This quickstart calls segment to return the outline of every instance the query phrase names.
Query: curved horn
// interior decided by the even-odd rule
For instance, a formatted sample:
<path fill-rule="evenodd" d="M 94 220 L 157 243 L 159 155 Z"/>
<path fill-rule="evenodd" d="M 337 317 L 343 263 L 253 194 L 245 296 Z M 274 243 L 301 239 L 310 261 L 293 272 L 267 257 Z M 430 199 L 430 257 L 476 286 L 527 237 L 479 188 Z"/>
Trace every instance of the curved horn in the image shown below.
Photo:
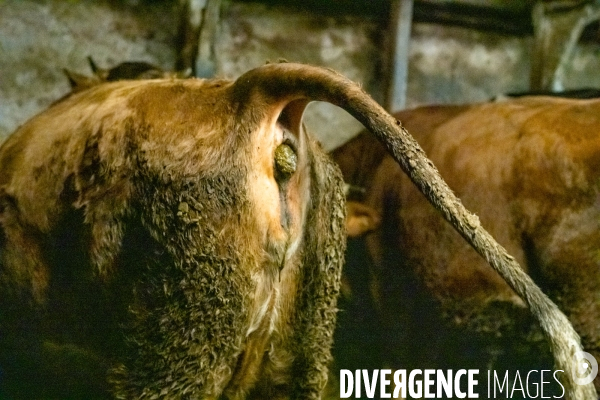
<path fill-rule="evenodd" d="M 380 140 L 416 186 L 444 217 L 505 280 L 511 287 L 527 304 L 550 343 L 555 359 L 555 368 L 564 372 L 562 381 L 564 385 L 566 398 L 572 400 L 586 400 L 598 398 L 593 383 L 579 386 L 575 382 L 576 364 L 574 360 L 582 350 L 579 337 L 566 317 L 521 268 L 514 258 L 481 226 L 478 217 L 467 210 L 447 185 L 419 145 L 397 120 L 388 113 L 355 83 L 331 70 L 299 64 L 281 63 L 266 65 L 247 72 L 236 80 L 233 88 L 234 97 L 239 106 L 262 104 L 267 106 L 268 112 L 280 110 L 296 100 L 329 102 L 344 109 L 359 121 Z"/>
<path fill-rule="evenodd" d="M 91 56 L 88 56 L 87 59 L 90 67 L 95 77 L 100 81 L 105 82 L 107 79 L 109 72 L 109 70 L 100 68 L 95 62 Z"/>
<path fill-rule="evenodd" d="M 67 69 L 63 69 L 63 72 L 68 79 L 71 87 L 71 91 L 74 92 L 80 91 L 88 88 L 92 86 L 96 85 L 100 82 L 97 77 L 93 76 L 94 77 L 89 77 L 75 72 Z"/>
<path fill-rule="evenodd" d="M 89 66 L 94 74 L 97 74 L 100 69 L 95 62 L 91 56 L 88 56 L 87 58 Z"/>

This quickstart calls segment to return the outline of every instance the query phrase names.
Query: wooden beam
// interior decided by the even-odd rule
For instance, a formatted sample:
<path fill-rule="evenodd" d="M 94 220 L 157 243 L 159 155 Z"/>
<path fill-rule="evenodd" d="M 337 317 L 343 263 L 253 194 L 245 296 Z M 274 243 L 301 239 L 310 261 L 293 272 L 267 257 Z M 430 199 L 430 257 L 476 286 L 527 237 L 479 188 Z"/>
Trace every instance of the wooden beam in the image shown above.
<path fill-rule="evenodd" d="M 600 18 L 600 1 L 553 0 L 551 1 L 540 1 L 535 4 L 532 13 L 534 32 L 534 39 L 531 64 L 530 85 L 530 90 L 545 90 L 560 91 L 564 90 L 564 81 L 566 72 L 571 63 L 575 48 L 586 26 Z"/>
<path fill-rule="evenodd" d="M 484 5 L 485 1 L 480 5 L 458 2 L 426 0 L 415 0 L 414 7 L 413 21 L 458 26 L 477 30 L 490 31 L 519 36 L 530 36 L 533 32 L 531 17 L 531 6 L 525 1 L 520 2 L 513 1 L 509 7 L 500 5 Z"/>

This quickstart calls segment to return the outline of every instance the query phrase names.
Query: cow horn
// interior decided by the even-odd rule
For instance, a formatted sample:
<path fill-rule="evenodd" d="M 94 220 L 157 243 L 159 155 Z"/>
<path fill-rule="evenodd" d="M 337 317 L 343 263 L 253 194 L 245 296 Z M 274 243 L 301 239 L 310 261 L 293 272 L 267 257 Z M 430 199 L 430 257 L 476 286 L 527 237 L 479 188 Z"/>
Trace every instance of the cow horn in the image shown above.
<path fill-rule="evenodd" d="M 443 216 L 506 281 L 527 304 L 549 341 L 554 355 L 556 369 L 564 371 L 563 382 L 567 399 L 576 400 L 594 399 L 598 397 L 592 383 L 580 386 L 575 383 L 576 365 L 573 358 L 582 351 L 579 337 L 566 317 L 521 268 L 518 263 L 481 225 L 477 216 L 468 211 L 450 189 L 414 138 L 405 130 L 401 123 L 388 113 L 355 83 L 332 70 L 293 63 L 266 64 L 248 72 L 237 79 L 233 88 L 234 98 L 242 109 L 246 105 L 266 104 L 264 118 L 271 118 L 273 112 L 280 111 L 299 100 L 303 108 L 309 101 L 326 101 L 344 109 L 359 121 L 379 139 L 417 187 Z"/>
<path fill-rule="evenodd" d="M 68 80 L 71 87 L 72 92 L 76 92 L 90 87 L 95 85 L 99 83 L 98 77 L 89 77 L 85 75 L 74 72 L 67 69 L 63 69 L 63 72 L 66 76 Z"/>
<path fill-rule="evenodd" d="M 87 59 L 90 67 L 95 77 L 97 77 L 99 81 L 106 81 L 107 75 L 108 77 L 109 70 L 100 68 L 96 63 L 91 56 L 88 56 Z"/>
<path fill-rule="evenodd" d="M 99 68 L 91 56 L 88 56 L 87 59 L 91 69 L 94 74 L 96 74 L 99 69 Z"/>

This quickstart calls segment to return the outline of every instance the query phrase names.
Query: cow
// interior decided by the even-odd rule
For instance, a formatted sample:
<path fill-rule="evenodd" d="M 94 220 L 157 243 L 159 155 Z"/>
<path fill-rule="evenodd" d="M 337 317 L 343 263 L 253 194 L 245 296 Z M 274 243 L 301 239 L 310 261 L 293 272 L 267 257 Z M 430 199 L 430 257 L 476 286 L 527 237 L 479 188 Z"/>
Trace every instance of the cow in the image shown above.
<path fill-rule="evenodd" d="M 331 70 L 291 63 L 265 65 L 245 73 L 234 81 L 187 79 L 124 80 L 93 85 L 70 94 L 20 127 L 0 148 L 0 361 L 2 394 L 8 397 L 225 398 L 319 398 L 327 379 L 345 241 L 343 180 L 336 166 L 302 128 L 302 113 L 311 100 L 327 101 L 344 108 L 383 141 L 414 182 L 527 302 L 552 343 L 558 364 L 569 370 L 569 356 L 580 349 L 579 339 L 564 316 L 456 199 L 405 129 L 355 84 Z M 588 399 L 593 387 L 575 385 L 568 375 L 564 381 L 571 399 Z"/>
<path fill-rule="evenodd" d="M 431 105 L 394 114 L 414 136 L 464 205 L 477 214 L 482 224 L 509 252 L 565 312 L 581 336 L 585 350 L 600 360 L 600 276 L 598 272 L 600 240 L 600 100 L 577 100 L 533 96 L 505 101 L 466 105 Z M 353 216 L 355 208 L 349 207 L 348 223 L 361 217 L 364 225 L 377 225 L 377 229 L 349 247 L 364 246 L 362 267 L 370 265 L 370 295 L 385 335 L 381 339 L 396 363 L 426 365 L 437 360 L 455 357 L 454 366 L 474 362 L 485 368 L 501 365 L 505 368 L 539 369 L 540 365 L 550 366 L 547 346 L 521 300 L 500 276 L 483 263 L 474 250 L 444 223 L 441 217 L 408 182 L 401 170 L 380 143 L 362 133 L 333 152 L 333 157 L 339 165 L 348 184 L 363 188 L 364 193 L 349 198 L 372 212 Z M 417 349 L 417 353 L 406 350 L 408 343 Z"/>
<path fill-rule="evenodd" d="M 112 82 L 120 80 L 134 80 L 149 79 L 172 78 L 189 78 L 192 71 L 166 71 L 155 65 L 141 61 L 125 61 L 107 69 L 100 68 L 90 55 L 87 60 L 93 74 L 90 76 L 78 73 L 65 68 L 63 71 L 68 80 L 71 87 L 71 93 L 76 92 L 106 82 Z"/>

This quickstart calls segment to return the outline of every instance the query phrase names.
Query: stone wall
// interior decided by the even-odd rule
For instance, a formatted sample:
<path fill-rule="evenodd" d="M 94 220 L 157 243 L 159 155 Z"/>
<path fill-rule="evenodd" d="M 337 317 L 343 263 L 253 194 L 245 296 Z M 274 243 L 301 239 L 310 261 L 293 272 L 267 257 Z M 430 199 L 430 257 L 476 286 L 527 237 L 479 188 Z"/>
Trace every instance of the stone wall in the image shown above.
<path fill-rule="evenodd" d="M 356 82 L 360 82 L 367 91 L 378 101 L 382 102 L 381 71 L 381 55 L 379 51 L 379 45 L 381 41 L 381 23 L 377 20 L 352 16 L 333 17 L 316 15 L 292 9 L 279 7 L 269 7 L 259 4 L 231 3 L 224 11 L 217 47 L 217 70 L 219 74 L 229 78 L 234 78 L 251 68 L 264 64 L 266 60 L 273 61 L 280 59 L 323 66 L 335 69 Z M 361 129 L 362 125 L 344 111 L 332 105 L 323 103 L 314 103 L 309 106 L 305 115 L 305 122 L 309 130 L 315 133 L 326 149 L 331 149 L 348 139 Z"/>
<path fill-rule="evenodd" d="M 100 66 L 108 67 L 123 61 L 146 61 L 171 70 L 175 62 L 174 38 L 178 19 L 176 1 L 11 0 L 0 0 L 0 142 L 9 135 L 18 125 L 69 91 L 68 83 L 62 72 L 63 67 L 85 74 L 91 73 L 85 57 L 92 56 Z M 295 9 L 247 2 L 225 1 L 217 45 L 217 72 L 220 77 L 234 78 L 249 69 L 280 58 L 330 67 L 359 82 L 380 102 L 383 98 L 386 49 L 386 21 L 373 16 L 339 15 L 320 15 Z M 410 51 L 407 107 L 428 103 L 456 103 L 484 101 L 504 92 L 527 90 L 529 77 L 530 39 L 432 24 L 418 23 L 413 25 Z M 305 122 L 327 149 L 333 148 L 361 130 L 360 124 L 344 112 L 326 104 L 310 105 Z M 578 48 L 573 65 L 567 77 L 567 87 L 600 86 L 598 45 L 589 44 Z"/>
<path fill-rule="evenodd" d="M 69 84 L 62 70 L 66 68 L 91 75 L 86 57 L 91 55 L 101 65 L 113 65 L 124 60 L 141 60 L 150 62 L 166 68 L 171 68 L 175 55 L 172 44 L 174 17 L 171 6 L 164 5 L 141 8 L 131 7 L 110 7 L 107 3 L 92 1 L 59 1 L 1 0 L 0 5 L 0 141 L 8 135 L 20 124 L 69 91 Z"/>

